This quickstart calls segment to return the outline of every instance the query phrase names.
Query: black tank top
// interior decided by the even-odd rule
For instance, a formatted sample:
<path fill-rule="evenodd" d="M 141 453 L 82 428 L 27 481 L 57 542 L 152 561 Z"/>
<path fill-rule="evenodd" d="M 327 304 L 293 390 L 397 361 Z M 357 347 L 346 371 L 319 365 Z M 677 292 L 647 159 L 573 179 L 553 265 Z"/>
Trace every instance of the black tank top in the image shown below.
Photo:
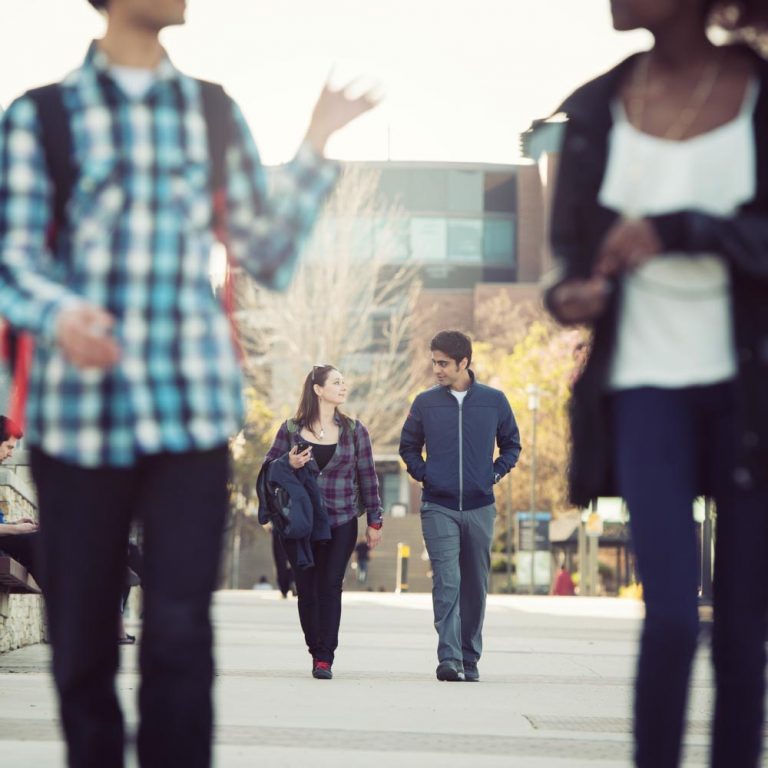
<path fill-rule="evenodd" d="M 322 471 L 328 463 L 329 463 L 335 452 L 337 444 L 324 444 L 308 443 L 312 448 L 312 455 L 317 463 L 320 470 Z"/>

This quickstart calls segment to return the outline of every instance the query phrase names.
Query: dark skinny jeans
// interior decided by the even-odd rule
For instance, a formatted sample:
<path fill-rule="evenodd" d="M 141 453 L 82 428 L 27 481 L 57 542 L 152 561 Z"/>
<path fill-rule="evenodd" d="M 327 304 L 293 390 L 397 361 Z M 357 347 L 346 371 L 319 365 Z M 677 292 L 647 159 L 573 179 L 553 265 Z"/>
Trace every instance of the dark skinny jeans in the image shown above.
<path fill-rule="evenodd" d="M 295 540 L 284 539 L 284 547 L 293 568 L 298 595 L 298 606 L 300 621 L 309 653 L 317 660 L 333 663 L 335 651 L 337 647 L 342 607 L 341 603 L 343 579 L 357 539 L 358 529 L 358 519 L 354 518 L 340 526 L 331 528 L 331 541 L 313 543 L 312 547 L 315 565 L 307 569 L 297 568 L 297 544 Z"/>
<path fill-rule="evenodd" d="M 646 611 L 638 663 L 635 697 L 635 761 L 640 768 L 674 768 L 679 765 L 690 672 L 698 638 L 698 560 L 692 503 L 704 480 L 717 506 L 714 591 L 713 659 L 717 690 L 710 764 L 716 768 L 752 768 L 758 765 L 762 742 L 766 622 L 768 603 L 768 490 L 742 489 L 734 482 L 735 410 L 733 386 L 726 384 L 678 389 L 638 388 L 613 395 L 614 439 L 619 488 L 629 507 L 633 541 L 644 592 Z"/>

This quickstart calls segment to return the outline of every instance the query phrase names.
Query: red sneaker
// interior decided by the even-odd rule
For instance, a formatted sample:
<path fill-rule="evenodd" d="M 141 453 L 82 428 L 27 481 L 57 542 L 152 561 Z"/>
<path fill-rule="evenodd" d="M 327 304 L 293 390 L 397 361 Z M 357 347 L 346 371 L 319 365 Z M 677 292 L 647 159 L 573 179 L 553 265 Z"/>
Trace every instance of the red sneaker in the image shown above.
<path fill-rule="evenodd" d="M 331 663 L 318 660 L 314 660 L 312 673 L 314 678 L 319 679 L 332 679 L 333 676 L 331 668 Z"/>

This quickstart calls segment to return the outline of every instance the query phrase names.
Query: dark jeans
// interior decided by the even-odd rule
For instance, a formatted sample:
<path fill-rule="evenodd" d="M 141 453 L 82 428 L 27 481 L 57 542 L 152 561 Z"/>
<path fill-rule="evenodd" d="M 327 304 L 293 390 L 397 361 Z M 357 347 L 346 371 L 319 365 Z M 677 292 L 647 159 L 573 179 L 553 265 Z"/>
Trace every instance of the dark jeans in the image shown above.
<path fill-rule="evenodd" d="M 619 487 L 629 506 L 634 544 L 646 607 L 637 674 L 635 701 L 636 765 L 660 768 L 679 764 L 690 670 L 697 643 L 698 625 L 697 595 L 698 570 L 695 523 L 692 517 L 692 501 L 705 482 L 717 505 L 714 596 L 713 658 L 717 690 L 712 746 L 712 765 L 718 768 L 751 768 L 758 764 L 762 741 L 766 621 L 768 605 L 768 491 L 740 489 L 733 481 L 735 466 L 734 396 L 729 384 L 671 390 L 643 387 L 614 395 L 615 444 Z"/>
<path fill-rule="evenodd" d="M 40 583 L 39 531 L 28 533 L 0 536 L 0 552 L 5 553 L 25 567 L 35 580 Z"/>
<path fill-rule="evenodd" d="M 211 688 L 213 677 L 212 632 L 209 614 L 210 596 L 217 583 L 223 526 L 227 509 L 228 452 L 225 446 L 209 451 L 144 457 L 131 469 L 104 468 L 88 469 L 60 462 L 38 451 L 32 451 L 31 464 L 40 506 L 43 577 L 53 655 L 53 674 L 59 697 L 62 723 L 68 746 L 68 764 L 73 768 L 118 768 L 123 766 L 123 721 L 114 685 L 119 659 L 116 632 L 116 614 L 125 577 L 129 526 L 134 516 L 142 520 L 144 536 L 144 619 L 139 661 L 142 679 L 139 695 L 140 725 L 138 737 L 139 760 L 142 768 L 166 768 L 171 765 L 204 768 L 210 765 L 212 722 Z"/>
<path fill-rule="evenodd" d="M 296 566 L 297 544 L 295 540 L 285 539 L 283 543 L 293 568 L 298 594 L 298 605 L 300 621 L 309 652 L 315 659 L 332 663 L 338 643 L 338 635 L 341 617 L 341 602 L 343 579 L 357 539 L 358 527 L 357 517 L 331 530 L 332 538 L 327 542 L 317 542 L 312 545 L 315 566 L 302 570 Z"/>

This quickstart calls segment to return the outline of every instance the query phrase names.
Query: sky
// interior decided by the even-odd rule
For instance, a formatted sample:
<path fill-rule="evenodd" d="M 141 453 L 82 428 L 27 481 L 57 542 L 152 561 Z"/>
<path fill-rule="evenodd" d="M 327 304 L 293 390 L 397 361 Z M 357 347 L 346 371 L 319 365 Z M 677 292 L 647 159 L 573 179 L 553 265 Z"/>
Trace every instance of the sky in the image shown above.
<path fill-rule="evenodd" d="M 650 46 L 646 32 L 615 33 L 610 25 L 609 0 L 351 0 L 188 0 L 187 25 L 164 31 L 162 39 L 175 65 L 189 74 L 223 83 L 244 111 L 264 160 L 271 163 L 289 160 L 301 140 L 315 100 L 330 72 L 334 86 L 360 75 L 363 83 L 379 84 L 385 93 L 384 103 L 330 140 L 328 155 L 345 160 L 407 160 L 508 163 L 518 159 L 518 135 L 536 118 L 550 114 L 570 91 L 634 51 Z M 81 62 L 90 40 L 102 34 L 103 21 L 85 0 L 0 0 L 0 107 L 28 88 L 58 79 Z"/>

